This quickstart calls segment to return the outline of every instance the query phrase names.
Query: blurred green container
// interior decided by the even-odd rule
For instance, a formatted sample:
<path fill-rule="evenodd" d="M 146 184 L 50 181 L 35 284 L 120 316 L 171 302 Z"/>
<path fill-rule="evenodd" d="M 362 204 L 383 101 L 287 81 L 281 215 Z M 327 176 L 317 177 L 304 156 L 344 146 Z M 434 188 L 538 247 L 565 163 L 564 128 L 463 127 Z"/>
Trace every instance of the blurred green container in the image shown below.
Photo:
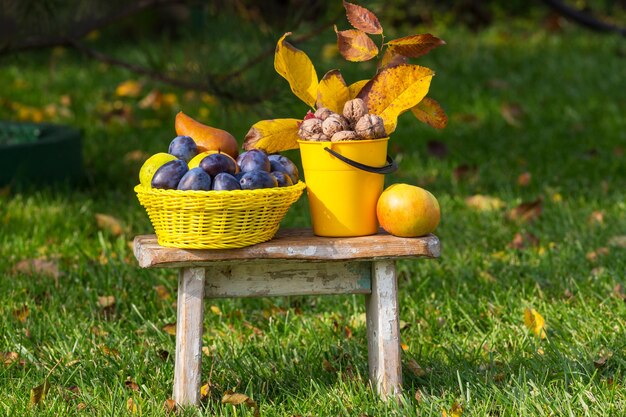
<path fill-rule="evenodd" d="M 84 177 L 82 154 L 81 134 L 78 130 L 65 126 L 49 124 L 23 123 L 0 121 L 0 186 L 17 183 L 24 184 L 45 184 L 55 182 L 79 183 Z"/>

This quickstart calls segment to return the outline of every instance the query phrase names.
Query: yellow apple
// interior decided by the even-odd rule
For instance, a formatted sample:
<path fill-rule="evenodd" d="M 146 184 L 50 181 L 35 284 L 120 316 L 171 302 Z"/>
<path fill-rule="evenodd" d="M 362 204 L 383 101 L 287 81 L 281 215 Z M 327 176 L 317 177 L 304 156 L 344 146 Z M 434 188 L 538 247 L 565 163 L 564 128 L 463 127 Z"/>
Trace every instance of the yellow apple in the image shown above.
<path fill-rule="evenodd" d="M 379 223 L 384 230 L 393 235 L 403 237 L 415 237 L 425 235 L 434 232 L 440 221 L 440 208 L 437 199 L 428 191 L 419 187 L 406 184 L 393 184 L 382 192 L 377 204 L 377 215 Z"/>

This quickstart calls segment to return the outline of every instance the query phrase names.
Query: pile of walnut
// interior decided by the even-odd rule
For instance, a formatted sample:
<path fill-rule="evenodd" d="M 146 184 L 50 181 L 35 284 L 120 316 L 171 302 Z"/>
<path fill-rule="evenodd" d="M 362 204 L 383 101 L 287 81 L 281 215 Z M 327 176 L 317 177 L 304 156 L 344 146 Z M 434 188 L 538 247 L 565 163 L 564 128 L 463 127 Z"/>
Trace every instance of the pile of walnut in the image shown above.
<path fill-rule="evenodd" d="M 316 110 L 314 114 L 309 112 L 301 124 L 298 131 L 298 135 L 302 140 L 317 141 L 329 141 L 334 142 L 373 139 L 383 138 L 387 136 L 385 130 L 382 118 L 376 115 L 368 114 L 366 106 L 362 99 L 357 98 L 346 102 L 343 109 L 343 115 L 337 114 L 326 108 L 322 107 Z"/>

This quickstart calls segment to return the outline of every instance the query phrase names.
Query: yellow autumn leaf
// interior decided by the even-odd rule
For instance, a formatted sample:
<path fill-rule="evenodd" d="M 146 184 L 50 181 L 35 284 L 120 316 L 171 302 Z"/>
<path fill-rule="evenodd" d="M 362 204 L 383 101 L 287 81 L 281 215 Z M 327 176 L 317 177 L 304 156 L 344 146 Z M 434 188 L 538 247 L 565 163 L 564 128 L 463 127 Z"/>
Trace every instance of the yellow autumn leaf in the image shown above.
<path fill-rule="evenodd" d="M 30 398 L 29 405 L 30 407 L 38 405 L 42 403 L 45 399 L 48 392 L 50 388 L 50 383 L 46 380 L 44 380 L 43 384 L 40 385 L 31 389 L 30 394 Z"/>
<path fill-rule="evenodd" d="M 386 133 L 394 132 L 397 119 L 399 115 L 415 106 L 425 97 L 428 92 L 434 72 L 428 68 L 415 65 L 401 64 L 396 66 L 386 68 L 382 70 L 364 86 L 358 96 L 363 99 L 368 109 L 369 113 L 378 115 L 384 119 Z"/>
<path fill-rule="evenodd" d="M 317 93 L 317 108 L 325 107 L 336 113 L 342 114 L 345 102 L 349 100 L 349 90 L 339 70 L 332 70 L 327 72 L 319 83 Z"/>
<path fill-rule="evenodd" d="M 436 100 L 428 97 L 425 97 L 422 101 L 412 108 L 411 111 L 416 118 L 422 122 L 427 124 L 435 128 L 440 129 L 444 128 L 447 125 L 448 119 L 443 109 Z"/>
<path fill-rule="evenodd" d="M 392 40 L 386 43 L 388 46 L 390 51 L 407 57 L 416 58 L 426 54 L 431 50 L 437 47 L 444 45 L 446 42 L 430 34 L 420 34 L 418 35 L 413 35 Z"/>
<path fill-rule="evenodd" d="M 296 119 L 272 119 L 258 122 L 253 125 L 245 136 L 243 147 L 245 150 L 256 149 L 261 149 L 269 153 L 274 153 L 292 149 L 297 149 L 299 146 L 297 142 L 299 138 L 297 134 L 300 121 L 302 120 Z"/>
<path fill-rule="evenodd" d="M 525 326 L 537 336 L 541 339 L 546 339 L 546 328 L 545 319 L 534 309 L 526 308 L 524 314 L 524 322 Z"/>
<path fill-rule="evenodd" d="M 284 78 L 289 82 L 292 92 L 305 103 L 312 107 L 316 104 L 317 97 L 318 79 L 316 71 L 310 58 L 302 51 L 285 41 L 285 38 L 292 33 L 288 32 L 281 37 L 277 43 L 275 54 L 274 63 L 275 70 Z"/>
<path fill-rule="evenodd" d="M 142 88 L 141 84 L 135 80 L 128 80 L 119 84 L 116 88 L 115 92 L 117 96 L 124 97 L 137 97 L 140 95 Z"/>
<path fill-rule="evenodd" d="M 362 80 L 352 83 L 349 87 L 348 85 L 349 97 L 350 100 L 356 98 L 362 89 L 369 81 L 368 79 L 364 79 L 366 80 Z"/>

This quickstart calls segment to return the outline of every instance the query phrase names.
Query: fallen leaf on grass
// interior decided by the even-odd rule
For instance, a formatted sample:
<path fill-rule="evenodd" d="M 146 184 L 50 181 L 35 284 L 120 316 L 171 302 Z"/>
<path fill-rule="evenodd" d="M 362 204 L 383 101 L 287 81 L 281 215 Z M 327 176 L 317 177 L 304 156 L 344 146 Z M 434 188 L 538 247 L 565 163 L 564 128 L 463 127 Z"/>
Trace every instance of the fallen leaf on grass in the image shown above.
<path fill-rule="evenodd" d="M 453 169 L 452 177 L 457 181 L 472 180 L 476 179 L 478 172 L 478 167 L 474 165 L 462 164 Z"/>
<path fill-rule="evenodd" d="M 42 275 L 51 277 L 55 279 L 55 280 L 59 278 L 60 274 L 57 263 L 56 262 L 39 258 L 37 259 L 29 259 L 23 260 L 14 265 L 13 272 L 26 274 L 31 276 L 34 275 Z"/>
<path fill-rule="evenodd" d="M 407 344 L 403 343 L 401 343 L 400 346 L 402 350 L 406 352 L 407 351 L 409 350 L 409 346 Z"/>
<path fill-rule="evenodd" d="M 536 236 L 529 232 L 521 233 L 517 232 L 512 241 L 508 245 L 509 248 L 516 249 L 520 250 L 530 246 L 539 246 L 539 240 Z"/>
<path fill-rule="evenodd" d="M 613 356 L 612 352 L 600 352 L 598 359 L 594 360 L 594 367 L 597 369 L 604 367 L 609 359 Z"/>
<path fill-rule="evenodd" d="M 120 356 L 119 351 L 115 349 L 105 345 L 100 345 L 100 349 L 104 355 L 109 356 L 118 357 Z"/>
<path fill-rule="evenodd" d="M 427 142 L 427 152 L 431 155 L 439 159 L 444 159 L 448 154 L 448 149 L 446 144 L 440 141 L 435 140 L 431 140 Z"/>
<path fill-rule="evenodd" d="M 50 388 L 49 382 L 46 379 L 43 384 L 31 389 L 30 393 L 30 397 L 29 406 L 35 406 L 40 404 L 44 401 L 47 394 Z"/>
<path fill-rule="evenodd" d="M 525 113 L 521 105 L 514 103 L 503 103 L 500 108 L 500 112 L 505 121 L 510 125 L 516 127 L 522 127 L 522 119 Z"/>
<path fill-rule="evenodd" d="M 162 330 L 168 334 L 175 336 L 176 334 L 176 323 L 174 322 L 175 323 L 171 323 L 165 324 L 162 328 Z"/>
<path fill-rule="evenodd" d="M 0 359 L 3 363 L 5 366 L 9 366 L 17 362 L 18 364 L 23 366 L 26 363 L 24 359 L 20 359 L 20 355 L 16 352 L 0 352 Z"/>
<path fill-rule="evenodd" d="M 591 213 L 588 218 L 588 224 L 593 226 L 594 225 L 600 225 L 604 223 L 604 212 L 602 211 L 596 210 Z"/>
<path fill-rule="evenodd" d="M 588 252 L 585 256 L 588 261 L 592 262 L 596 262 L 600 257 L 608 255 L 610 251 L 608 247 L 600 247 L 593 251 Z"/>
<path fill-rule="evenodd" d="M 169 93 L 164 94 L 157 90 L 152 90 L 140 101 L 138 105 L 141 109 L 145 109 L 150 108 L 154 110 L 158 110 L 162 108 L 171 108 L 178 102 L 178 98 L 175 94 Z"/>
<path fill-rule="evenodd" d="M 127 400 L 126 406 L 127 410 L 132 414 L 136 414 L 140 413 L 140 408 L 138 403 L 131 397 Z"/>
<path fill-rule="evenodd" d="M 98 296 L 98 306 L 102 308 L 109 308 L 115 305 L 116 301 L 116 300 L 115 296 L 110 295 L 112 296 Z"/>
<path fill-rule="evenodd" d="M 150 156 L 151 155 L 146 152 L 141 150 L 134 150 L 125 154 L 123 159 L 125 163 L 129 163 L 142 162 L 146 161 Z"/>
<path fill-rule="evenodd" d="M 408 363 L 407 362 L 407 366 L 409 369 L 415 376 L 420 377 L 427 375 L 427 371 L 418 364 L 415 359 L 410 359 Z"/>
<path fill-rule="evenodd" d="M 613 295 L 618 298 L 626 301 L 626 293 L 621 283 L 619 283 L 615 285 L 613 289 Z"/>
<path fill-rule="evenodd" d="M 30 312 L 28 306 L 24 304 L 20 308 L 13 310 L 12 314 L 19 322 L 24 323 L 28 319 Z"/>
<path fill-rule="evenodd" d="M 142 86 L 138 81 L 134 80 L 126 80 L 118 85 L 115 90 L 115 94 L 120 97 L 137 97 L 141 94 Z"/>
<path fill-rule="evenodd" d="M 517 179 L 517 184 L 522 187 L 528 186 L 530 183 L 532 178 L 532 174 L 529 172 L 525 172 L 521 174 L 520 174 Z"/>
<path fill-rule="evenodd" d="M 96 336 L 107 336 L 109 333 L 106 331 L 101 329 L 97 326 L 93 326 L 91 329 L 91 332 Z"/>
<path fill-rule="evenodd" d="M 222 313 L 218 306 L 212 305 L 211 304 L 210 309 L 214 314 L 219 315 L 220 315 L 221 317 Z"/>
<path fill-rule="evenodd" d="M 524 323 L 526 327 L 538 337 L 541 339 L 546 339 L 546 328 L 545 319 L 534 309 L 530 308 L 526 308 L 524 314 Z"/>
<path fill-rule="evenodd" d="M 140 390 L 139 386 L 136 382 L 131 379 L 127 379 L 124 383 L 125 387 L 129 389 L 134 391 L 138 391 Z"/>
<path fill-rule="evenodd" d="M 608 244 L 610 246 L 614 246 L 622 248 L 626 248 L 626 235 L 621 235 L 619 236 L 614 236 L 609 239 Z"/>
<path fill-rule="evenodd" d="M 452 406 L 449 413 L 444 409 L 442 411 L 442 417 L 461 417 L 463 413 L 463 409 L 461 405 L 459 403 L 455 402 Z"/>
<path fill-rule="evenodd" d="M 154 287 L 154 288 L 157 294 L 157 297 L 161 300 L 169 300 L 171 296 L 169 292 L 165 286 L 163 285 L 158 285 Z"/>
<path fill-rule="evenodd" d="M 466 205 L 471 208 L 480 211 L 490 211 L 497 210 L 504 207 L 505 203 L 499 198 L 490 196 L 477 194 L 473 196 L 467 197 L 465 200 Z"/>
<path fill-rule="evenodd" d="M 337 370 L 331 362 L 326 359 L 324 359 L 322 363 L 322 365 L 323 369 L 327 372 L 336 372 Z"/>
<path fill-rule="evenodd" d="M 164 406 L 163 406 L 166 413 L 168 415 L 172 413 L 176 413 L 177 409 L 176 401 L 170 398 L 164 401 Z"/>
<path fill-rule="evenodd" d="M 201 400 L 207 399 L 211 392 L 211 388 L 210 383 L 208 383 L 203 385 L 200 387 Z"/>
<path fill-rule="evenodd" d="M 123 232 L 123 228 L 120 220 L 108 214 L 96 213 L 95 216 L 98 228 L 103 230 L 107 230 L 115 236 L 120 236 Z"/>
<path fill-rule="evenodd" d="M 224 394 L 220 403 L 224 404 L 239 405 L 244 404 L 249 407 L 254 409 L 254 415 L 255 417 L 259 416 L 259 408 L 257 403 L 246 395 L 240 393 L 236 393 L 228 389 Z"/>
<path fill-rule="evenodd" d="M 528 202 L 524 202 L 512 209 L 507 213 L 507 217 L 509 220 L 516 221 L 530 222 L 538 218 L 542 212 L 543 199 L 540 197 L 534 201 Z"/>

